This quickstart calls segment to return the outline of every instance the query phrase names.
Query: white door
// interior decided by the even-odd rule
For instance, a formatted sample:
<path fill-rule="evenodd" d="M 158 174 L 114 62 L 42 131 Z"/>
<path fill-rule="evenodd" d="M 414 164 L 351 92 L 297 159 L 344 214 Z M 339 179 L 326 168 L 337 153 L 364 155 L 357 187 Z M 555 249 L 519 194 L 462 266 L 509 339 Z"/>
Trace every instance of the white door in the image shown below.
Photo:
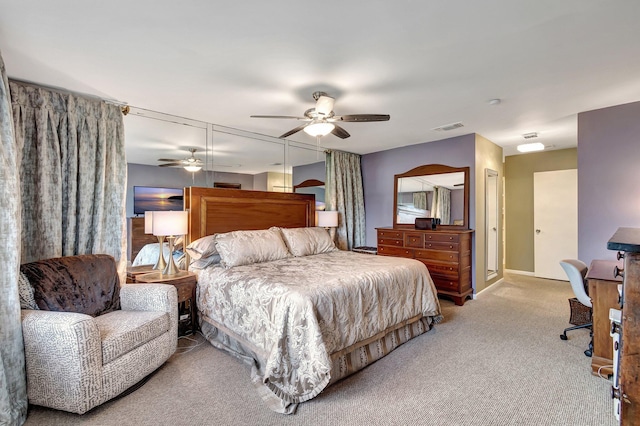
<path fill-rule="evenodd" d="M 567 280 L 566 275 L 559 264 L 562 259 L 577 259 L 578 250 L 577 237 L 577 169 L 564 170 L 534 173 L 534 241 L 535 269 L 534 273 L 536 277 Z"/>

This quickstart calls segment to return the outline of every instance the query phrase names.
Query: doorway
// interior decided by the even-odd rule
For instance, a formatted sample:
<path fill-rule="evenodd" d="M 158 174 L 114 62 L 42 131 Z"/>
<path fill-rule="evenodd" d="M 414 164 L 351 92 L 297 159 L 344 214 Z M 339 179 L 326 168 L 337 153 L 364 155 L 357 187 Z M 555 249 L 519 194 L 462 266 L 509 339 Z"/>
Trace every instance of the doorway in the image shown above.
<path fill-rule="evenodd" d="M 563 280 L 568 280 L 559 263 L 563 259 L 576 259 L 578 254 L 577 233 L 577 169 L 562 170 L 534 173 L 534 273 L 535 277 Z"/>

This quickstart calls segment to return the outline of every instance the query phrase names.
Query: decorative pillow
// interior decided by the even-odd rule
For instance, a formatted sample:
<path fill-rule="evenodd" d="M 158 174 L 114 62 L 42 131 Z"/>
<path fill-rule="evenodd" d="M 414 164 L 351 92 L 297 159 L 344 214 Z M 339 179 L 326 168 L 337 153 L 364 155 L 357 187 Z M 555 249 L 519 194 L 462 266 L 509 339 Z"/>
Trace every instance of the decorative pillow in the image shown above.
<path fill-rule="evenodd" d="M 243 231 L 237 231 L 221 234 L 217 234 L 215 239 L 217 249 L 221 257 L 221 264 L 226 268 L 256 263 L 272 261 L 290 257 L 289 253 L 278 228 L 272 228 L 267 230 Z"/>
<path fill-rule="evenodd" d="M 95 255 L 79 255 L 48 259 L 22 264 L 20 268 L 33 288 L 35 300 L 40 310 L 84 313 L 92 316 L 96 316 L 120 309 L 120 302 L 119 295 L 120 283 L 115 261 L 112 256 L 101 254 Z"/>
<path fill-rule="evenodd" d="M 36 303 L 34 295 L 34 291 L 28 279 L 24 274 L 25 273 L 20 272 L 18 282 L 19 294 L 21 309 L 26 309 L 37 310 L 39 309 Z"/>
<path fill-rule="evenodd" d="M 203 257 L 197 260 L 194 260 L 190 263 L 189 270 L 198 270 L 203 269 L 208 266 L 214 264 L 219 264 L 221 261 L 221 257 L 219 254 L 215 254 L 208 257 Z"/>
<path fill-rule="evenodd" d="M 218 253 L 215 243 L 215 234 L 213 235 L 206 236 L 196 240 L 189 244 L 186 248 L 187 253 L 189 254 L 192 259 L 197 260 L 203 257 L 208 257 Z"/>
<path fill-rule="evenodd" d="M 326 229 L 318 227 L 308 227 L 306 228 L 280 228 L 285 242 L 290 252 L 297 257 L 318 254 L 338 250 Z"/>

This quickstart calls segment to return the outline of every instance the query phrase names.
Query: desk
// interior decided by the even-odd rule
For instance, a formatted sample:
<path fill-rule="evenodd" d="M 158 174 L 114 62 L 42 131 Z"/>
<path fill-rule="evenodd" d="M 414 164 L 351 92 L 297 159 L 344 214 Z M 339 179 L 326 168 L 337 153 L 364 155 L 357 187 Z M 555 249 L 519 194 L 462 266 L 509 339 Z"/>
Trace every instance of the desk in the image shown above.
<path fill-rule="evenodd" d="M 617 286 L 622 283 L 622 278 L 618 277 L 614 277 L 614 266 L 622 267 L 620 263 L 616 261 L 600 260 L 593 260 L 589 268 L 586 278 L 588 280 L 589 292 L 593 307 L 593 339 L 592 374 L 597 375 L 598 371 L 601 367 L 600 374 L 605 377 L 614 373 L 612 367 L 602 367 L 604 366 L 613 366 L 613 356 L 612 339 L 609 334 L 610 330 L 609 309 L 612 308 L 619 309 L 618 298 L 619 296 Z"/>

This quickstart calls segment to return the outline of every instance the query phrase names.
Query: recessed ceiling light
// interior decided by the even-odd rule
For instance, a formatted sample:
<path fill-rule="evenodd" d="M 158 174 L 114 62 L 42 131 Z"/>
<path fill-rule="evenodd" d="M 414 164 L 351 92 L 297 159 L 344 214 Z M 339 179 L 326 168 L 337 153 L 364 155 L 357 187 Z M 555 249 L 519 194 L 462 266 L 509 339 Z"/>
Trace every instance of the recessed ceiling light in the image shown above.
<path fill-rule="evenodd" d="M 524 153 L 529 152 L 540 151 L 545 149 L 545 147 L 542 143 L 538 142 L 534 143 L 522 144 L 517 146 L 517 150 Z"/>

